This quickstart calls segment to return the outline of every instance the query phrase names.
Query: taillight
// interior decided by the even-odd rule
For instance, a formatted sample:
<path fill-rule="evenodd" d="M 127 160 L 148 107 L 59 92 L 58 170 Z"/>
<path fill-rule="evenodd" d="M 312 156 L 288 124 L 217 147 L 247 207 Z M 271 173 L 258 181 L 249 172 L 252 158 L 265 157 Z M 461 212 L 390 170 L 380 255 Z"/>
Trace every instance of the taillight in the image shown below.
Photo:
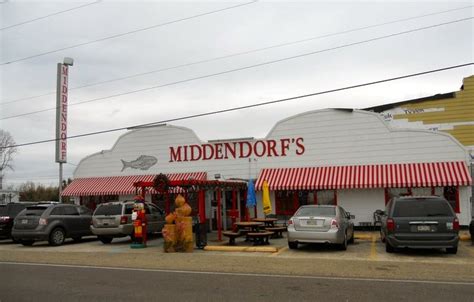
<path fill-rule="evenodd" d="M 388 218 L 386 222 L 387 226 L 387 230 L 390 231 L 394 231 L 395 229 L 395 224 L 393 219 L 392 218 Z"/>
<path fill-rule="evenodd" d="M 332 219 L 331 224 L 331 228 L 334 229 L 338 229 L 339 227 L 338 222 L 334 219 Z"/>
<path fill-rule="evenodd" d="M 11 217 L 7 216 L 0 216 L 0 222 L 2 223 L 6 223 L 10 221 Z"/>
<path fill-rule="evenodd" d="M 459 221 L 457 217 L 455 219 L 454 217 L 453 224 L 453 228 L 455 231 L 459 231 L 460 229 Z"/>
<path fill-rule="evenodd" d="M 128 222 L 128 217 L 126 216 L 121 216 L 120 223 L 121 224 L 127 224 Z"/>
<path fill-rule="evenodd" d="M 43 218 L 40 218 L 39 221 L 39 225 L 47 225 L 47 219 Z"/>
<path fill-rule="evenodd" d="M 292 225 L 293 224 L 293 220 L 291 219 L 289 220 L 288 221 L 288 225 Z"/>

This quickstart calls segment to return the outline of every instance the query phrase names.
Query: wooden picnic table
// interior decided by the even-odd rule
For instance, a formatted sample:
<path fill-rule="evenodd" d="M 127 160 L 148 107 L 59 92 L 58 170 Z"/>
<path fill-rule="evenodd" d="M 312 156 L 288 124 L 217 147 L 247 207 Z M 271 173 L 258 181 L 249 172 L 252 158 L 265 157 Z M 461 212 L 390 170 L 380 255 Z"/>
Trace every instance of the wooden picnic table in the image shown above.
<path fill-rule="evenodd" d="M 265 224 L 266 227 L 274 227 L 275 222 L 279 219 L 275 218 L 253 218 L 252 221 L 256 222 L 260 222 Z"/>
<path fill-rule="evenodd" d="M 246 229 L 250 228 L 253 232 L 259 232 L 261 227 L 265 224 L 261 222 L 249 221 L 251 222 L 236 222 L 235 225 L 240 229 Z"/>

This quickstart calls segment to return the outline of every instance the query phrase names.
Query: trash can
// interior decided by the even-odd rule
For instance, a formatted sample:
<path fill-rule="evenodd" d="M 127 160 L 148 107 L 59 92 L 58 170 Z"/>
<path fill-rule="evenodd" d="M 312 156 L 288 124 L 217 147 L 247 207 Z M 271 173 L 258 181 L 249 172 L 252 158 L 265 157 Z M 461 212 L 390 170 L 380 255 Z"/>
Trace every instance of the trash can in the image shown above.
<path fill-rule="evenodd" d="M 201 223 L 199 220 L 199 216 L 195 216 L 194 218 L 193 216 L 193 230 L 195 234 L 195 238 L 196 246 L 197 248 L 202 249 L 207 245 L 207 226 L 205 222 Z"/>

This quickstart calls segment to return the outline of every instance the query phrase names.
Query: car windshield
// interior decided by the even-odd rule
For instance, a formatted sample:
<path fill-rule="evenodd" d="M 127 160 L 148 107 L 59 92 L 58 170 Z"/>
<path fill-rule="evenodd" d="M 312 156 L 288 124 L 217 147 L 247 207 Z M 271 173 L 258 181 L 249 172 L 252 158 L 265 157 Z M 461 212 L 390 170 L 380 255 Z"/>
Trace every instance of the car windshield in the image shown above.
<path fill-rule="evenodd" d="M 27 207 L 25 213 L 24 211 L 23 215 L 28 216 L 41 216 L 43 212 L 47 209 L 47 207 L 31 206 L 32 207 Z"/>
<path fill-rule="evenodd" d="M 304 207 L 299 209 L 295 215 L 296 216 L 315 216 L 332 217 L 336 215 L 336 212 L 335 207 Z"/>
<path fill-rule="evenodd" d="M 404 200 L 400 200 L 396 202 L 393 214 L 393 217 L 430 217 L 453 216 L 452 210 L 449 204 L 445 201 L 441 199 L 406 199 Z"/>
<path fill-rule="evenodd" d="M 103 204 L 98 207 L 94 213 L 94 215 L 121 215 L 122 209 L 122 205 L 120 204 Z"/>

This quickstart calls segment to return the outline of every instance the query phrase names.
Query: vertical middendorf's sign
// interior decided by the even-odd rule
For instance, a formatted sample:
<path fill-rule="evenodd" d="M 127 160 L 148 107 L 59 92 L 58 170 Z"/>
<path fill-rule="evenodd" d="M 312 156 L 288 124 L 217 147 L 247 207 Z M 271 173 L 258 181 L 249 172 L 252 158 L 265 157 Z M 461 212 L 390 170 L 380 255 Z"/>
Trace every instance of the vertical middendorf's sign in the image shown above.
<path fill-rule="evenodd" d="M 57 87 L 57 95 L 56 128 L 56 162 L 61 163 L 67 163 L 67 117 L 68 95 L 68 66 L 58 62 Z"/>

